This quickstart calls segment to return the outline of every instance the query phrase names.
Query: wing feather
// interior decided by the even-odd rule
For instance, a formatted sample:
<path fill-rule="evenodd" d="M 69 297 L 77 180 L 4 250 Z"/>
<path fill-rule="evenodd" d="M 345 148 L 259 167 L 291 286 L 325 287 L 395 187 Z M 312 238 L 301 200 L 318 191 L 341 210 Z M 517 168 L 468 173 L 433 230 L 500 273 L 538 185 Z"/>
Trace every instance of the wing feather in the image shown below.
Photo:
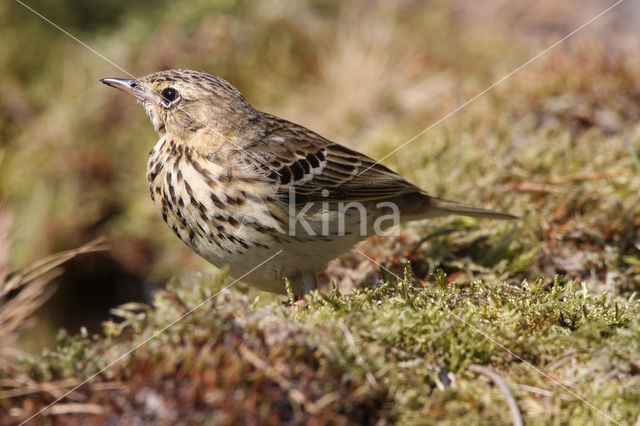
<path fill-rule="evenodd" d="M 261 159 L 258 166 L 262 165 L 266 176 L 278 186 L 278 193 L 288 197 L 292 187 L 295 191 L 296 198 L 300 197 L 308 201 L 342 201 L 346 202 L 380 200 L 395 197 L 407 193 L 421 192 L 418 188 L 405 180 L 399 175 L 368 157 L 344 146 L 332 142 L 306 128 L 272 116 L 266 116 L 270 121 L 268 130 L 260 142 L 246 148 Z"/>

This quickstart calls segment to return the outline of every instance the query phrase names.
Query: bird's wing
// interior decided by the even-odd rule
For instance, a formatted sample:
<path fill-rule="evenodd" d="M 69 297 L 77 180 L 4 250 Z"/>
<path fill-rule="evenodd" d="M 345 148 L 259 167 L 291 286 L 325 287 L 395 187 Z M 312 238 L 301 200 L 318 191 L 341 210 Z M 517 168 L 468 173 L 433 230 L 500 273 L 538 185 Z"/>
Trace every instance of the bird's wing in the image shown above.
<path fill-rule="evenodd" d="M 393 171 L 358 152 L 332 142 L 305 128 L 277 118 L 271 126 L 270 130 L 260 142 L 245 148 L 259 160 L 257 164 L 271 181 L 278 186 L 278 192 L 283 196 L 289 196 L 294 191 L 296 201 L 365 201 L 385 199 L 409 193 L 421 192 L 418 188 L 405 180 Z"/>

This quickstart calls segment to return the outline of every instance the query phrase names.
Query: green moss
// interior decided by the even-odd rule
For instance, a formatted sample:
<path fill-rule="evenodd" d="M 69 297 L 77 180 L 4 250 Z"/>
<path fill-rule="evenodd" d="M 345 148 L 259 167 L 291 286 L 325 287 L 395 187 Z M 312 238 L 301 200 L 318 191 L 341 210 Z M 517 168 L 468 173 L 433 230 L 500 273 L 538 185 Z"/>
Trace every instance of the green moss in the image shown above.
<path fill-rule="evenodd" d="M 260 420 L 309 418 L 328 419 L 329 414 L 353 421 L 380 418 L 401 423 L 478 420 L 504 423 L 505 403 L 502 396 L 488 381 L 467 369 L 471 364 L 490 365 L 509 383 L 520 404 L 526 422 L 604 422 L 604 418 L 557 384 L 561 384 L 623 423 L 635 419 L 640 392 L 637 375 L 631 374 L 639 340 L 640 303 L 633 300 L 611 300 L 606 294 L 592 295 L 584 286 L 558 276 L 553 282 L 489 283 L 478 281 L 463 286 L 448 282 L 441 271 L 424 288 L 415 286 L 409 267 L 403 275 L 374 288 L 357 290 L 344 294 L 336 289 L 310 294 L 307 308 L 293 308 L 278 302 L 262 304 L 231 287 L 176 323 L 193 306 L 223 288 L 223 276 L 174 283 L 156 298 L 152 309 L 134 303 L 113 311 L 123 320 L 106 323 L 103 337 L 59 333 L 57 349 L 23 361 L 24 370 L 34 379 L 51 381 L 91 375 L 141 343 L 147 342 L 104 372 L 81 391 L 91 400 L 108 407 L 114 397 L 136 401 L 146 387 L 152 387 L 163 401 L 175 404 L 181 419 L 193 416 L 191 399 L 182 400 L 167 389 L 185 384 L 194 394 L 202 412 L 214 415 L 217 405 L 204 396 L 215 394 L 237 405 L 238 392 Z M 114 393 L 99 391 L 99 382 L 129 383 L 129 389 Z M 104 418 L 118 417 L 118 413 L 109 409 Z M 259 411 L 260 401 L 269 401 L 263 411 Z M 217 377 L 211 384 L 205 381 L 210 375 Z M 544 395 L 526 389 L 541 389 Z M 537 411 L 540 405 L 547 407 L 542 413 Z M 320 403 L 323 410 L 313 410 Z"/>

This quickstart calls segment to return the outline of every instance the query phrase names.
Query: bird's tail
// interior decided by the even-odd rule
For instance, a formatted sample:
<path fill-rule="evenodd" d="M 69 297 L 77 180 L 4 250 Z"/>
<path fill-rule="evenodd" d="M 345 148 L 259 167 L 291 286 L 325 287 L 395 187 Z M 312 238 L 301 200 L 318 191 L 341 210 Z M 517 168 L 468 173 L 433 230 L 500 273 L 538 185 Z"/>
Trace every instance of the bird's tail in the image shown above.
<path fill-rule="evenodd" d="M 483 218 L 504 219 L 518 219 L 518 217 L 511 214 L 477 207 L 465 204 L 432 197 L 429 199 L 429 216 L 438 216 L 450 214 Z"/>

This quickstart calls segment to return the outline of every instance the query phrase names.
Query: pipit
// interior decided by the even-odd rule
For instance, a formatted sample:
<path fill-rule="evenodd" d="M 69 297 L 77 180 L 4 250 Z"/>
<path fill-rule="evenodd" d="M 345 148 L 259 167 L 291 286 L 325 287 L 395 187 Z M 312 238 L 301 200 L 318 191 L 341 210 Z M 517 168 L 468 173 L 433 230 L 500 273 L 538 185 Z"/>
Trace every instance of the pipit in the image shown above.
<path fill-rule="evenodd" d="M 316 273 L 323 271 L 328 263 L 368 236 L 404 222 L 451 214 L 500 219 L 513 219 L 512 215 L 432 197 L 391 170 L 363 154 L 331 141 L 302 126 L 254 109 L 236 88 L 221 78 L 202 72 L 187 70 L 166 70 L 135 79 L 105 78 L 102 82 L 132 95 L 143 105 L 160 139 L 150 152 L 147 166 L 147 178 L 152 198 L 163 219 L 180 239 L 206 260 L 219 267 L 229 266 L 231 276 L 240 277 L 282 249 L 282 253 L 242 278 L 245 283 L 267 291 L 285 294 L 283 278 L 287 276 L 296 295 L 302 295 L 317 287 Z"/>

